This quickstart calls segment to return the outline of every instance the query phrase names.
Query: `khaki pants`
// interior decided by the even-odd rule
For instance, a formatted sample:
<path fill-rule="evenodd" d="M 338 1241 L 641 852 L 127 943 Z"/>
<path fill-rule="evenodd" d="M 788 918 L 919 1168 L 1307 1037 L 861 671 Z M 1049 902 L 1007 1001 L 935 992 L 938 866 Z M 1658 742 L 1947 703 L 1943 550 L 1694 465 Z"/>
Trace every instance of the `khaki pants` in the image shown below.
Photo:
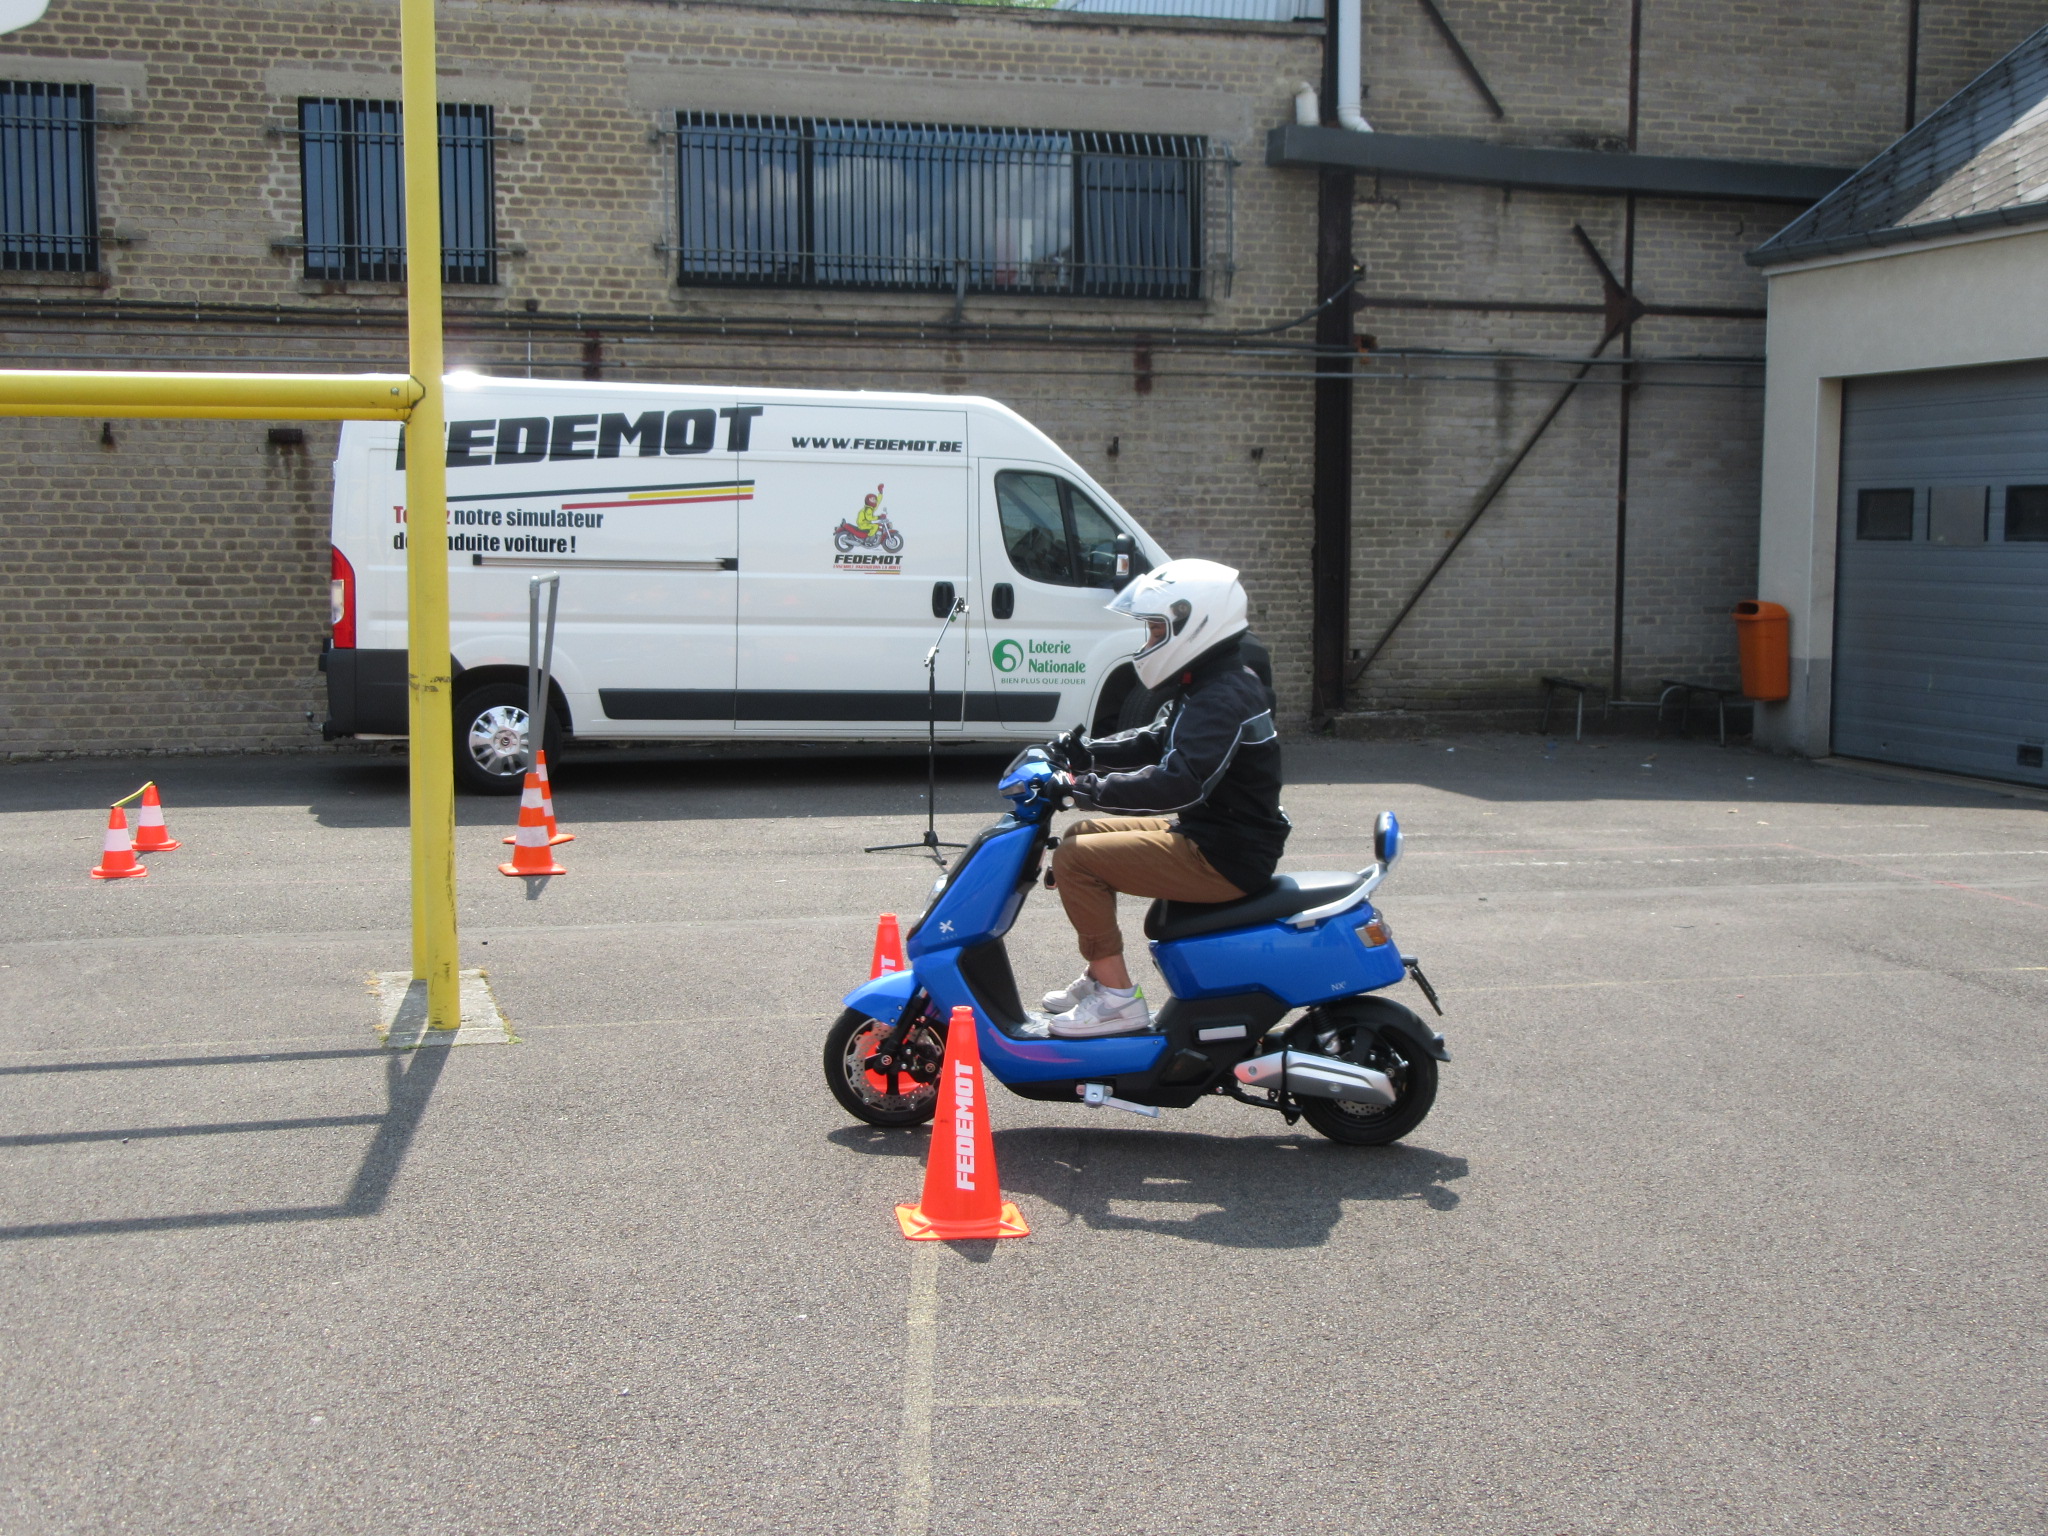
<path fill-rule="evenodd" d="M 1120 955 L 1124 947 L 1116 916 L 1117 893 L 1197 903 L 1216 903 L 1237 899 L 1246 894 L 1220 876 L 1191 839 L 1173 830 L 1167 818 L 1094 818 L 1073 824 L 1062 835 L 1052 861 L 1055 884 L 1068 917 L 1077 932 L 1081 954 L 1088 962 Z"/>

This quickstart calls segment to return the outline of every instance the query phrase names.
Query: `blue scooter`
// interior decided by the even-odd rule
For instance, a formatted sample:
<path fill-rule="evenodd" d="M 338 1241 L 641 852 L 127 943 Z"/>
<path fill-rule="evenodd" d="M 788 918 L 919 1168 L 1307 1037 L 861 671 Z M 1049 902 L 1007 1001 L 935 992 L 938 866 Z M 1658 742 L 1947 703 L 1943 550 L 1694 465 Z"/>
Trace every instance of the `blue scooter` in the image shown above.
<path fill-rule="evenodd" d="M 1014 808 L 983 831 L 934 887 L 925 911 L 905 937 L 910 969 L 875 978 L 851 992 L 824 1045 L 828 1087 L 848 1113 L 874 1126 L 905 1127 L 932 1119 L 948 1021 L 957 1005 L 973 1009 L 982 1063 L 1012 1092 L 1024 1098 L 1118 1108 L 1150 1116 L 1217 1094 L 1308 1123 L 1327 1138 L 1356 1145 L 1389 1144 L 1417 1128 L 1433 1106 L 1440 1062 L 1449 1060 L 1442 1037 L 1406 1006 L 1372 993 L 1411 976 L 1440 1016 L 1437 996 L 1415 961 L 1401 954 L 1370 898 L 1400 854 L 1401 834 L 1392 812 L 1382 813 L 1375 828 L 1375 864 L 1362 872 L 1283 874 L 1258 893 L 1219 905 L 1154 902 L 1144 923 L 1154 959 L 1172 994 L 1145 1033 L 1072 1040 L 1057 1038 L 1022 1006 L 1003 940 L 1041 871 L 1055 810 L 1070 802 L 1067 777 L 1035 746 L 1015 758 L 998 785 Z"/>

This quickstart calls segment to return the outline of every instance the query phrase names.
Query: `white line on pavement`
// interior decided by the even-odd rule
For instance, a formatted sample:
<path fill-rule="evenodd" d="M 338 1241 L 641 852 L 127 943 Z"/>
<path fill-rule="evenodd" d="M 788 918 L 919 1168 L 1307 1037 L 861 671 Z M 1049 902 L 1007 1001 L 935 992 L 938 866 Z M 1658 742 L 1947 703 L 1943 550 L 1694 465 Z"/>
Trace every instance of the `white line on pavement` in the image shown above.
<path fill-rule="evenodd" d="M 921 1242 L 912 1244 L 904 1382 L 904 1412 L 899 1461 L 900 1482 L 896 1526 L 897 1536 L 929 1536 L 932 1499 L 932 1420 L 937 1329 L 937 1284 L 940 1243 Z"/>
<path fill-rule="evenodd" d="M 1671 977 L 1647 977 L 1547 983 L 1444 987 L 1439 990 L 1446 996 L 1483 993 L 1546 990 L 1562 990 L 1715 983 L 1751 983 L 1769 980 L 1838 979 L 1877 979 L 1896 976 L 1944 976 L 2008 974 L 2048 972 L 2048 965 L 2028 966 L 1921 968 L 1893 967 L 1881 969 Z"/>

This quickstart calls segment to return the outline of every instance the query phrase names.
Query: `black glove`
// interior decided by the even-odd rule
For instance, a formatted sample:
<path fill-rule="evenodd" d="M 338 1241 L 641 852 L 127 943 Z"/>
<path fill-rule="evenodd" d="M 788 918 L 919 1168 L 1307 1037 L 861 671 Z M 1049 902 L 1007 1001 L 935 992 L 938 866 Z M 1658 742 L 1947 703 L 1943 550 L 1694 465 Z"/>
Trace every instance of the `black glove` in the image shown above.
<path fill-rule="evenodd" d="M 1084 726 L 1078 726 L 1048 742 L 1044 750 L 1054 765 L 1071 773 L 1087 771 L 1092 765 L 1092 756 L 1086 743 Z"/>

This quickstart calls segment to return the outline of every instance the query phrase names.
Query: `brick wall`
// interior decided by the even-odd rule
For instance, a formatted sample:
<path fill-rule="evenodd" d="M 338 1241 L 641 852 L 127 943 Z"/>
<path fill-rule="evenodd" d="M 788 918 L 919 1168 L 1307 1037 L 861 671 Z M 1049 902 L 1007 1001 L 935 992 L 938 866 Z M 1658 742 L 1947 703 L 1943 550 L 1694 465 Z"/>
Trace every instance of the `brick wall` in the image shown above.
<path fill-rule="evenodd" d="M 307 423 L 304 448 L 271 448 L 262 423 L 55 420 L 11 424 L 7 470 L 8 506 L 0 541 L 0 647 L 4 647 L 4 742 L 11 751 L 103 751 L 151 747 L 259 749 L 317 739 L 305 717 L 325 705 L 315 664 L 325 625 L 327 472 L 337 428 Z"/>
<path fill-rule="evenodd" d="M 1133 347 L 1002 346 L 969 334 L 950 347 L 809 339 L 785 345 L 651 338 L 617 317 L 914 321 L 947 336 L 950 297 L 678 289 L 662 245 L 674 241 L 674 113 L 679 109 L 812 113 L 858 118 L 1203 134 L 1241 161 L 1230 196 L 1211 199 L 1209 292 L 1199 303 L 970 298 L 971 323 L 1210 329 L 1265 326 L 1311 306 L 1312 193 L 1306 179 L 1265 170 L 1261 137 L 1321 58 L 1314 28 L 1179 23 L 826 0 L 778 5 L 461 2 L 442 5 L 441 99 L 493 104 L 504 142 L 497 153 L 499 240 L 525 252 L 504 260 L 498 288 L 449 290 L 453 316 L 610 316 L 583 334 L 452 334 L 450 365 L 574 378 L 596 366 L 604 377 L 984 393 L 1012 403 L 1071 448 L 1169 547 L 1242 563 L 1263 624 L 1285 655 L 1305 651 L 1306 406 L 1301 385 L 1227 376 L 1267 364 L 1204 366 L 1163 343 L 1141 393 Z M 318 739 L 304 717 L 324 704 L 314 663 L 326 617 L 325 530 L 331 431 L 311 428 L 304 451 L 269 448 L 264 424 L 116 424 L 107 450 L 97 422 L 0 425 L 0 457 L 12 489 L 0 528 L 0 752 L 290 745 Z M 403 368 L 402 297 L 394 284 L 305 282 L 290 242 L 301 235 L 297 140 L 266 129 L 294 124 L 299 95 L 396 96 L 396 8 L 379 0 L 168 6 L 69 0 L 43 24 L 0 43 L 0 68 L 15 77 L 93 80 L 107 108 L 138 120 L 101 134 L 101 211 L 123 234 L 93 278 L 0 273 L 8 358 L 85 365 Z M 281 324 L 163 314 L 35 319 L 22 305 L 32 300 L 281 305 Z M 1306 691 L 1290 674 L 1287 706 L 1299 714 Z"/>
<path fill-rule="evenodd" d="M 1516 311 L 1517 303 L 1599 305 L 1600 278 L 1571 232 L 1578 223 L 1618 274 L 1628 259 L 1622 200 L 1428 184 L 1389 177 L 1361 179 L 1355 229 L 1369 295 L 1498 301 L 1502 308 L 1448 313 L 1375 307 L 1359 319 L 1383 349 L 1359 388 L 1353 646 L 1369 652 L 1470 514 L 1484 485 L 1520 450 L 1573 371 L 1556 364 L 1396 355 L 1432 351 L 1587 357 L 1602 337 L 1603 316 Z M 1354 703 L 1372 709 L 1534 704 L 1545 671 L 1608 683 L 1614 664 L 1617 506 L 1621 433 L 1615 369 L 1592 372 L 1355 688 Z M 1666 675 L 1734 682 L 1732 606 L 1754 588 L 1763 329 L 1760 318 L 1652 316 L 1633 327 L 1636 387 L 1629 406 L 1627 550 L 1621 607 L 1622 688 L 1639 698 Z M 1809 7 L 1645 5 L 1636 140 L 1644 153 L 1853 164 L 1883 148 L 1904 126 L 1908 10 L 1903 0 L 1845 0 Z M 1419 6 L 1368 0 L 1367 116 L 1379 129 L 1586 148 L 1625 147 L 1629 125 L 1627 3 L 1468 3 L 1444 9 L 1508 114 L 1496 123 Z M 1638 200 L 1633 241 L 1635 292 L 1645 304 L 1761 311 L 1765 286 L 1740 258 L 1798 211 L 1786 206 Z M 1923 0 L 1919 65 L 1922 114 L 2048 19 L 2048 5 Z"/>
<path fill-rule="evenodd" d="M 450 289 L 451 363 L 493 371 L 973 392 L 1008 400 L 1064 444 L 1173 550 L 1241 564 L 1279 663 L 1283 713 L 1306 711 L 1310 405 L 1298 358 L 1175 346 L 1170 332 L 1270 326 L 1313 304 L 1314 177 L 1263 166 L 1263 137 L 1320 69 L 1316 29 L 1091 17 L 867 0 L 450 0 L 442 6 L 442 99 L 493 104 L 499 131 L 499 238 L 516 246 L 495 289 Z M 325 620 L 329 429 L 310 425 L 303 451 L 271 448 L 262 423 L 130 423 L 32 422 L 0 425 L 0 752 L 304 744 L 322 700 L 313 661 Z M 93 277 L 0 273 L 0 346 L 14 363 L 367 369 L 403 366 L 395 286 L 307 283 L 287 242 L 301 235 L 296 140 L 265 129 L 292 123 L 299 95 L 395 96 L 396 9 L 385 0 L 248 0 L 200 7 L 68 0 L 33 28 L 0 41 L 0 74 L 90 81 L 134 126 L 101 131 L 101 212 L 120 238 Z M 939 295 L 740 292 L 676 288 L 659 245 L 674 239 L 672 113 L 688 107 L 913 121 L 1202 133 L 1235 153 L 1234 221 L 1212 203 L 1210 292 L 1196 304 L 971 297 L 962 330 Z M 1570 230 L 1578 222 L 1618 270 L 1626 249 L 1619 201 L 1361 178 L 1355 230 L 1370 296 L 1470 300 L 1496 309 L 1367 309 L 1358 320 L 1382 345 L 1358 389 L 1354 644 L 1369 646 L 1469 512 L 1473 497 L 1551 404 L 1602 328 L 1598 313 L 1534 313 L 1515 304 L 1598 305 L 1600 283 Z M 1362 705 L 1468 706 L 1529 699 L 1541 671 L 1606 675 L 1612 619 L 1618 388 L 1594 372 L 1359 687 Z M 1636 328 L 1626 646 L 1631 687 L 1666 672 L 1727 677 L 1733 661 L 1725 609 L 1753 586 L 1758 376 L 1738 364 L 1763 344 L 1755 319 L 1652 316 Z M 1881 147 L 1904 121 L 1905 0 L 1733 8 L 1697 2 L 1645 6 L 1638 135 L 1644 151 L 1852 163 Z M 1616 149 L 1628 135 L 1629 0 L 1464 0 L 1444 8 L 1508 112 L 1496 122 L 1413 0 L 1367 0 L 1367 114 L 1381 129 Z M 1793 209 L 1642 201 L 1634 224 L 1637 291 L 1649 303 L 1757 308 L 1763 286 L 1739 259 Z M 1922 112 L 2045 19 L 2048 5 L 1923 0 L 1920 51 Z M 807 336 L 746 341 L 660 329 L 737 316 L 789 323 L 917 321 L 925 338 L 889 344 Z M 1114 345 L 1058 345 L 976 325 L 1112 327 Z M 149 310 L 150 303 L 278 306 L 260 318 Z M 1139 333 L 1151 340 L 1151 379 L 1136 373 Z"/>

